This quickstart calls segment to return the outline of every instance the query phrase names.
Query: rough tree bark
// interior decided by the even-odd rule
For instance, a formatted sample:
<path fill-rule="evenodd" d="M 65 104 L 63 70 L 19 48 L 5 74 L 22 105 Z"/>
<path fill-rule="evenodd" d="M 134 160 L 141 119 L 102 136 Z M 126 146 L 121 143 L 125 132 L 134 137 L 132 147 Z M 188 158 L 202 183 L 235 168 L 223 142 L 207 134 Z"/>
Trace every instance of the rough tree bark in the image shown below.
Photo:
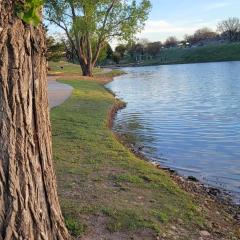
<path fill-rule="evenodd" d="M 65 227 L 58 200 L 56 186 L 55 175 L 53 170 L 52 159 L 51 133 L 48 109 L 46 71 L 46 61 L 44 56 L 46 51 L 44 33 L 41 26 L 35 28 L 23 23 L 14 13 L 14 3 L 24 1 L 8 0 L 0 0 L 0 240 L 20 239 L 24 240 L 37 239 L 45 240 L 70 239 Z"/>

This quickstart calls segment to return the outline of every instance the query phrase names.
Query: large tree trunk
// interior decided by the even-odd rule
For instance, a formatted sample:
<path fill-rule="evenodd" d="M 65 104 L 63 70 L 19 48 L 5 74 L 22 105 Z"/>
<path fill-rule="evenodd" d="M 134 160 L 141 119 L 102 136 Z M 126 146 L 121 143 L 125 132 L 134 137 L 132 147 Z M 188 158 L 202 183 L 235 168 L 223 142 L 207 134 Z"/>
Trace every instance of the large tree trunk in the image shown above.
<path fill-rule="evenodd" d="M 30 240 L 35 239 L 40 240 L 70 239 L 65 227 L 58 200 L 56 186 L 55 176 L 52 163 L 52 157 L 51 134 L 48 107 L 45 50 L 46 52 L 44 33 L 41 26 L 35 28 L 25 24 L 15 16 L 13 4 L 19 1 L 13 0 L 0 0 L 0 240 L 20 239 L 25 240 Z"/>
<path fill-rule="evenodd" d="M 80 63 L 80 65 L 82 70 L 82 74 L 83 76 L 87 76 L 92 77 L 93 75 L 93 65 L 92 64 L 88 64 Z"/>

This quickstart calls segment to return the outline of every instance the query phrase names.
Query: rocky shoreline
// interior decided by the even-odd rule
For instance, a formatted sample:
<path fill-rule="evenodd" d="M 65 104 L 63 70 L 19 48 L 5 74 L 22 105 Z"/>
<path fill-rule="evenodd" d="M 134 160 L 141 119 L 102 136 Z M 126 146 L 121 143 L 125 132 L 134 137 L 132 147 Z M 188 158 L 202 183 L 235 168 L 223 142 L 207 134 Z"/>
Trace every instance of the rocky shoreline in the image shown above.
<path fill-rule="evenodd" d="M 145 161 L 147 161 L 153 164 L 156 168 L 164 171 L 165 172 L 170 175 L 171 179 L 175 182 L 184 190 L 197 196 L 199 195 L 204 196 L 208 198 L 226 206 L 229 210 L 228 212 L 232 214 L 236 220 L 240 221 L 240 205 L 234 203 L 232 196 L 228 192 L 223 190 L 203 183 L 196 178 L 192 176 L 185 177 L 179 174 L 174 170 L 168 167 L 165 167 L 158 163 L 154 162 L 149 159 L 143 154 L 141 150 L 144 147 L 139 147 L 134 145 L 134 144 L 126 142 L 126 141 L 123 136 L 117 133 L 114 133 L 117 139 L 125 146 L 135 155 L 139 158 Z M 123 108 L 119 109 L 120 110 Z"/>

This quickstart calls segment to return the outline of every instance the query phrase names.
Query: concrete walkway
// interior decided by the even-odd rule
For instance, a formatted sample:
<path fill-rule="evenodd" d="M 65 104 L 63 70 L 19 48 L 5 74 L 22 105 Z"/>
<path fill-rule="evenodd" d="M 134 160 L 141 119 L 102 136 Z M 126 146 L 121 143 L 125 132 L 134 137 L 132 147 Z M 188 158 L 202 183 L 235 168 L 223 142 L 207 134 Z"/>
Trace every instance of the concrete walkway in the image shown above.
<path fill-rule="evenodd" d="M 48 89 L 49 107 L 52 108 L 60 105 L 64 102 L 71 96 L 73 89 L 72 87 L 66 84 L 61 83 L 57 82 L 55 77 L 50 76 L 49 78 L 48 76 Z"/>

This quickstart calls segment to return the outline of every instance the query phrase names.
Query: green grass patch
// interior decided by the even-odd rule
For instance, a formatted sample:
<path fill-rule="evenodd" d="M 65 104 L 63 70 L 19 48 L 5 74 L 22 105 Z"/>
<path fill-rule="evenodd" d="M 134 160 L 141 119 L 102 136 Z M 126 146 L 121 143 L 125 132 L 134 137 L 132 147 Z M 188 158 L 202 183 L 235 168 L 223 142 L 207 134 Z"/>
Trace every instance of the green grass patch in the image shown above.
<path fill-rule="evenodd" d="M 57 62 L 51 61 L 48 63 L 49 69 L 50 67 L 50 72 L 51 74 L 66 73 L 80 74 L 81 75 L 82 73 L 81 68 L 79 64 L 76 64 L 64 61 L 59 61 Z M 100 73 L 102 70 L 99 68 L 95 68 L 94 70 L 94 74 Z"/>
<path fill-rule="evenodd" d="M 143 178 L 142 180 L 139 176 L 135 175 L 132 175 L 128 173 L 124 174 L 120 174 L 116 176 L 113 176 L 115 181 L 120 183 L 122 182 L 137 183 L 142 184 L 143 182 Z"/>
<path fill-rule="evenodd" d="M 82 236 L 85 232 L 86 230 L 86 226 L 85 224 L 81 224 L 78 220 L 71 218 L 65 218 L 65 223 L 68 230 L 72 236 L 78 237 Z"/>
<path fill-rule="evenodd" d="M 233 61 L 240 61 L 240 43 L 230 43 L 232 44 L 207 45 L 207 46 L 188 48 L 184 49 L 178 48 L 163 49 L 159 55 L 159 56 L 153 59 L 149 60 L 144 60 L 141 65 L 149 65 L 170 64 L 195 63 L 210 62 Z M 126 64 L 128 61 L 132 62 L 129 58 Z"/>
<path fill-rule="evenodd" d="M 144 229 L 149 228 L 153 229 L 157 232 L 159 232 L 159 229 L 157 229 L 153 222 L 147 221 L 149 220 L 144 219 L 144 216 L 139 215 L 134 211 L 131 209 L 125 209 L 121 210 L 113 209 L 102 209 L 103 213 L 108 216 L 111 217 L 111 221 L 107 224 L 107 229 L 111 232 L 130 231 L 134 231 L 140 229 Z"/>
<path fill-rule="evenodd" d="M 79 64 L 75 64 L 68 62 L 64 61 L 60 61 L 56 62 L 50 61 L 48 64 L 50 69 L 49 73 L 52 74 L 77 74 L 82 75 L 82 71 L 80 66 Z M 93 74 L 97 77 L 114 77 L 120 75 L 124 73 L 122 70 L 114 69 L 111 71 L 107 71 L 106 73 L 103 69 L 99 68 L 94 68 Z"/>

